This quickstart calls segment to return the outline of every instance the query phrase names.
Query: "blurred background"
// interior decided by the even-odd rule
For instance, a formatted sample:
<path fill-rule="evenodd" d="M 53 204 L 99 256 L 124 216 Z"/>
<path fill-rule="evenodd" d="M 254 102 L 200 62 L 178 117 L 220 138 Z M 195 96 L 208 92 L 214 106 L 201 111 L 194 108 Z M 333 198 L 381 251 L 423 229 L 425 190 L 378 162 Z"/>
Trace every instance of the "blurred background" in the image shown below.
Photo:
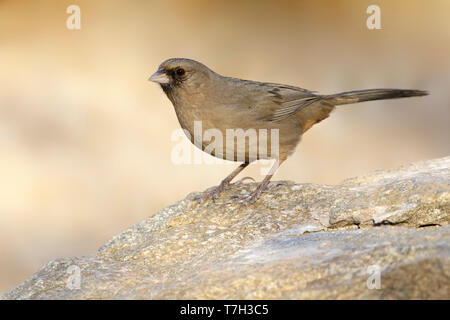
<path fill-rule="evenodd" d="M 174 165 L 171 161 L 171 133 L 179 127 L 172 105 L 157 85 L 146 80 L 163 60 L 172 57 L 185 57 L 199 60 L 219 73 L 241 78 L 290 84 L 325 93 L 383 87 L 421 89 L 430 90 L 428 97 L 373 102 L 339 107 L 330 118 L 316 126 L 305 135 L 295 154 L 283 164 L 274 179 L 334 185 L 346 178 L 421 160 L 450 155 L 450 1 L 399 0 L 395 1 L 263 1 L 162 1 L 60 0 L 48 1 L 0 0 L 0 294 L 19 284 L 51 259 L 92 254 L 112 236 L 187 195 L 218 184 L 237 164 Z M 68 30 L 66 7 L 75 3 L 81 7 L 81 30 Z M 366 9 L 372 3 L 381 7 L 381 30 L 368 30 Z M 256 165 L 243 174 L 262 180 Z"/>

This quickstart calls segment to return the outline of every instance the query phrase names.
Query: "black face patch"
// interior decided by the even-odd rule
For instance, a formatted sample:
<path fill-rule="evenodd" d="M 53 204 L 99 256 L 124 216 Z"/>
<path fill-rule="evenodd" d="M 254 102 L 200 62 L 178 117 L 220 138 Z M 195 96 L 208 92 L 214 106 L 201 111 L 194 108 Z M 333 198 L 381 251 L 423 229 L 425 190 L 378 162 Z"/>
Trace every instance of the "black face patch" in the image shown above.
<path fill-rule="evenodd" d="M 166 95 L 170 96 L 172 92 L 175 88 L 180 86 L 182 84 L 182 80 L 178 77 L 177 78 L 175 69 L 165 69 L 164 72 L 169 78 L 170 79 L 169 83 L 160 83 L 160 85 L 163 90 L 166 94 Z"/>
<path fill-rule="evenodd" d="M 166 69 L 165 68 L 164 73 L 170 78 L 170 82 L 168 83 L 164 83 L 160 84 L 163 90 L 169 98 L 169 100 L 172 96 L 174 89 L 180 87 L 186 78 L 184 74 L 182 75 L 184 76 L 177 75 L 177 69 L 179 69 L 179 67 L 174 67 L 176 68 Z"/>
<path fill-rule="evenodd" d="M 173 68 L 166 71 L 166 73 L 170 78 L 171 80 L 170 85 L 177 87 L 181 85 L 186 78 L 185 79 L 185 74 L 181 75 L 177 74 L 177 70 L 181 68 L 179 67 L 175 67 L 177 68 Z"/>
<path fill-rule="evenodd" d="M 166 94 L 167 95 L 169 95 L 171 93 L 172 89 L 171 85 L 169 84 L 160 84 L 161 87 Z"/>

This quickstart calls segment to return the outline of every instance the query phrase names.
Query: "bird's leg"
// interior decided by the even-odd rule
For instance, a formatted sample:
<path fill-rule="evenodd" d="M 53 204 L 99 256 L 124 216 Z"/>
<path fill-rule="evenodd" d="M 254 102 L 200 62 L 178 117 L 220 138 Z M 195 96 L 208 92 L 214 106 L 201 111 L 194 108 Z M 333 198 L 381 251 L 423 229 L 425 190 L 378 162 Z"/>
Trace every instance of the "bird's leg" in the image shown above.
<path fill-rule="evenodd" d="M 205 200 L 209 198 L 217 199 L 218 195 L 224 191 L 226 187 L 228 187 L 233 179 L 243 170 L 250 164 L 248 163 L 243 163 L 238 167 L 230 174 L 224 179 L 221 182 L 218 186 L 211 191 L 206 193 L 202 198 L 202 200 Z"/>
<path fill-rule="evenodd" d="M 254 191 L 242 199 L 240 201 L 242 206 L 246 206 L 251 204 L 255 202 L 259 197 L 262 192 L 267 188 L 271 178 L 272 178 L 273 174 L 268 174 L 264 179 L 258 186 L 255 191 Z"/>
<path fill-rule="evenodd" d="M 241 200 L 240 199 L 241 205 L 241 206 L 245 206 L 249 205 L 253 203 L 258 199 L 262 192 L 269 188 L 268 187 L 270 181 L 272 177 L 275 173 L 281 163 L 279 160 L 276 160 L 269 172 L 258 186 L 255 191 L 254 191 L 250 194 Z"/>

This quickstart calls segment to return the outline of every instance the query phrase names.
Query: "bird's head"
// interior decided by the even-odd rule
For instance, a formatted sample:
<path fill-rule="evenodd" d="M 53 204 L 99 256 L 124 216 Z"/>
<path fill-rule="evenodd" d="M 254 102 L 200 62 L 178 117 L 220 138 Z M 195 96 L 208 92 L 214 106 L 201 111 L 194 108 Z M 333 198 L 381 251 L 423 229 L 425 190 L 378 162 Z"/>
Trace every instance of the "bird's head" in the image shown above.
<path fill-rule="evenodd" d="M 161 63 L 158 69 L 149 79 L 149 80 L 160 84 L 164 91 L 172 90 L 182 88 L 188 91 L 193 91 L 198 89 L 207 83 L 211 78 L 214 72 L 204 65 L 194 60 L 182 58 L 172 58 Z"/>

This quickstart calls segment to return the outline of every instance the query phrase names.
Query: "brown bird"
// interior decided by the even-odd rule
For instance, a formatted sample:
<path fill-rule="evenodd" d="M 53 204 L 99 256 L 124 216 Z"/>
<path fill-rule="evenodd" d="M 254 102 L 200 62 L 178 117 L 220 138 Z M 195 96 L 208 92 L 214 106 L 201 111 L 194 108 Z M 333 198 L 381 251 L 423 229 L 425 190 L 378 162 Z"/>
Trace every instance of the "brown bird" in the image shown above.
<path fill-rule="evenodd" d="M 328 117 L 337 105 L 341 105 L 373 100 L 389 99 L 427 95 L 427 91 L 395 89 L 371 89 L 345 92 L 329 95 L 321 95 L 302 88 L 281 84 L 250 81 L 220 75 L 197 61 L 181 58 L 173 58 L 163 62 L 149 80 L 159 83 L 174 107 L 179 121 L 187 136 L 196 146 L 218 158 L 243 162 L 212 191 L 207 196 L 215 198 L 225 189 L 238 174 L 252 162 L 259 159 L 276 159 L 273 167 L 255 191 L 241 200 L 244 205 L 253 203 L 268 186 L 271 178 L 278 167 L 293 153 L 303 134 L 313 126 Z M 201 124 L 201 132 L 195 130 L 195 123 Z M 236 129 L 242 129 L 239 136 Z"/>

